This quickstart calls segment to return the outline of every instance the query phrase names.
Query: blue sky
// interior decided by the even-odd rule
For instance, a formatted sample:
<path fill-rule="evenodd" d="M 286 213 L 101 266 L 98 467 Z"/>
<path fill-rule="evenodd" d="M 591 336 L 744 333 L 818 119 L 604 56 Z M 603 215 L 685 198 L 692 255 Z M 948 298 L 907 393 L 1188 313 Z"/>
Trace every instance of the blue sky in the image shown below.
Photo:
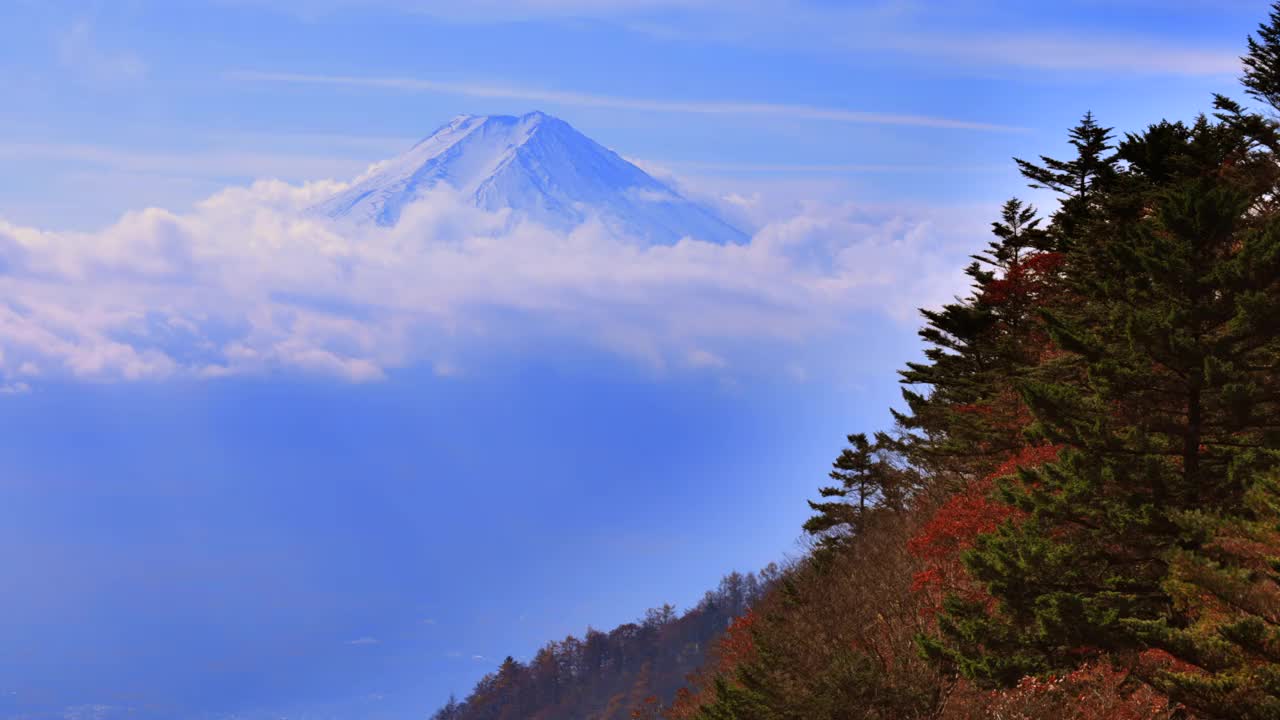
<path fill-rule="evenodd" d="M 546 640 L 630 620 L 662 601 L 688 606 L 725 571 L 753 569 L 793 551 L 805 507 L 846 433 L 883 427 L 895 397 L 894 370 L 917 353 L 913 307 L 939 303 L 962 288 L 958 270 L 1006 196 L 1029 196 L 1008 158 L 1062 152 L 1064 129 L 1088 109 L 1121 131 L 1203 110 L 1216 90 L 1236 95 L 1237 53 L 1266 10 L 1263 2 L 786 2 L 771 0 L 531 0 L 437 3 L 424 0 L 200 0 L 93 2 L 0 0 L 0 530 L 7 577 L 0 600 L 0 717 L 125 717 L 131 707 L 162 717 L 417 718 L 511 654 L 526 656 Z M 438 197 L 394 233 L 345 239 L 296 221 L 297 211 L 462 112 L 520 114 L 536 108 L 556 115 L 755 233 L 744 247 L 636 248 L 587 233 L 561 237 L 534 228 L 497 238 L 483 214 Z"/>

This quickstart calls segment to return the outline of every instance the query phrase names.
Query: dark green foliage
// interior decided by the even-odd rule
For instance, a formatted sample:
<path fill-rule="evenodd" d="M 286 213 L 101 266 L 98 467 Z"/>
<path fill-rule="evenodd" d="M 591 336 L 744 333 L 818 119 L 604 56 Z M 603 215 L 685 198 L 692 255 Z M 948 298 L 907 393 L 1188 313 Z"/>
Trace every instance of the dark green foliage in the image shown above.
<path fill-rule="evenodd" d="M 1054 257 L 1047 251 L 1053 240 L 1040 226 L 1035 209 L 1011 198 L 1002 209 L 1001 220 L 992 224 L 996 239 L 965 270 L 973 282 L 973 294 L 936 310 L 921 310 L 927 325 L 918 333 L 926 343 L 925 362 L 912 362 L 900 373 L 909 412 L 891 411 L 905 437 L 894 445 L 914 466 L 937 480 L 953 475 L 965 479 L 987 473 L 1023 444 L 1019 435 L 1009 430 L 1016 422 L 1017 400 L 1012 383 L 1036 363 L 1036 346 L 1028 341 L 1028 332 L 1038 321 L 1033 311 L 1052 294 L 1052 269 L 1043 261 Z"/>
<path fill-rule="evenodd" d="M 996 238 L 968 269 L 974 293 L 925 315 L 925 359 L 902 372 L 908 411 L 894 414 L 904 434 L 891 443 L 923 474 L 918 498 L 935 498 L 924 508 L 948 508 L 947 496 L 986 487 L 977 479 L 996 478 L 994 494 L 1008 520 L 945 546 L 961 548 L 965 580 L 945 575 L 955 588 L 921 641 L 925 655 L 983 687 L 1008 689 L 1029 675 L 1071 672 L 1102 655 L 1115 659 L 1127 681 L 1163 692 L 1183 709 L 1155 702 L 1159 711 L 1228 718 L 1280 718 L 1280 496 L 1272 479 L 1280 463 L 1280 149 L 1275 122 L 1217 96 L 1213 114 L 1188 124 L 1163 121 L 1113 144 L 1113 132 L 1088 115 L 1069 132 L 1074 158 L 1017 162 L 1033 186 L 1058 192 L 1062 200 L 1048 227 L 1040 228 L 1033 210 L 1011 201 L 994 227 Z M 839 635 L 859 621 L 830 612 L 830 626 L 800 622 L 822 597 L 809 583 L 839 587 L 851 563 L 878 562 L 856 550 L 879 539 L 861 529 L 818 547 L 837 560 L 814 565 L 817 576 L 800 575 L 756 631 L 757 657 L 730 677 L 721 677 L 701 718 L 907 717 L 941 711 L 921 685 L 894 683 L 890 665 L 861 670 L 872 655 Z M 1244 84 L 1253 96 L 1280 108 L 1280 8 L 1278 4 L 1249 47 Z M 841 487 L 823 489 L 825 498 L 853 498 L 869 471 L 869 442 L 853 435 Z M 866 508 L 815 503 L 809 531 L 857 527 Z M 993 472 L 1025 448 L 1050 449 L 1053 460 L 1035 467 Z M 973 527 L 972 517 L 930 525 L 930 530 Z M 829 638 L 824 648 L 797 639 L 814 635 Z"/>
<path fill-rule="evenodd" d="M 1055 215 L 1053 236 L 1058 242 L 1056 249 L 1064 249 L 1080 231 L 1079 224 L 1091 216 L 1096 198 L 1109 187 L 1117 172 L 1117 162 L 1112 144 L 1112 129 L 1098 124 L 1091 113 L 1086 113 L 1079 125 L 1069 130 L 1069 144 L 1076 150 L 1076 157 L 1065 161 L 1042 155 L 1039 163 L 1014 158 L 1018 166 L 1033 188 L 1053 190 L 1062 197 L 1060 210 Z"/>
<path fill-rule="evenodd" d="M 1040 164 L 1014 158 L 1020 170 L 1031 182 L 1031 187 L 1051 190 L 1064 196 L 1067 203 L 1086 198 L 1099 189 L 1099 185 L 1111 179 L 1116 171 L 1111 142 L 1113 129 L 1098 125 L 1091 112 L 1085 114 L 1080 123 L 1069 131 L 1069 142 L 1077 152 L 1076 158 L 1064 161 L 1041 155 Z"/>
<path fill-rule="evenodd" d="M 1089 114 L 1068 134 L 1074 158 L 1016 162 L 1032 185 L 1058 193 L 1060 205 L 1043 228 L 1034 209 L 1011 199 L 992 228 L 995 237 L 967 268 L 973 292 L 937 310 L 924 311 L 925 358 L 901 371 L 907 410 L 894 413 L 898 434 L 850 435 L 804 528 L 816 541 L 812 561 L 800 562 L 758 598 L 739 575 L 693 613 L 650 617 L 645 626 L 700 628 L 698 638 L 713 638 L 751 595 L 754 611 L 729 633 L 734 642 L 669 712 L 672 720 L 833 720 L 883 718 L 1095 717 L 1280 720 L 1280 133 L 1277 121 L 1218 95 L 1212 113 L 1189 123 L 1163 121 L 1118 140 Z M 591 633 L 553 689 L 522 695 L 557 649 L 526 666 L 513 661 L 483 681 L 467 703 L 440 711 L 439 720 L 623 717 L 595 697 L 633 697 L 681 657 L 613 648 L 653 647 L 641 625 L 625 643 Z M 1280 111 L 1280 7 L 1279 2 L 1248 45 L 1243 82 L 1249 94 Z M 1084 694 L 1056 698 L 1057 677 Z M 587 679 L 613 674 L 633 685 Z"/>
<path fill-rule="evenodd" d="M 762 649 L 761 661 L 744 669 L 735 684 L 720 679 L 716 688 L 718 702 L 708 706 L 697 716 L 699 720 L 867 720 L 894 720 L 905 717 L 922 716 L 930 698 L 913 696 L 911 688 L 894 685 L 868 655 L 849 649 L 838 649 L 830 656 L 819 674 L 806 678 L 806 684 L 784 691 L 776 679 L 766 672 L 766 668 L 779 667 L 785 657 L 771 654 L 767 646 Z"/>
<path fill-rule="evenodd" d="M 710 697 L 693 716 L 705 720 L 904 718 L 935 717 L 947 701 L 947 676 L 919 655 L 915 639 L 931 629 L 927 597 L 911 589 L 922 566 L 907 548 L 940 490 L 944 497 L 951 477 L 957 482 L 989 472 L 1025 443 L 1016 430 L 1019 401 L 1012 384 L 1039 362 L 1034 335 L 1041 323 L 1034 310 L 1053 297 L 1057 279 L 1050 235 L 1040 228 L 1035 210 L 1011 199 L 992 228 L 995 239 L 967 270 L 974 283 L 972 296 L 924 314 L 928 325 L 920 334 L 929 343 L 925 362 L 910 364 L 902 374 L 905 385 L 930 388 L 929 394 L 904 391 L 911 412 L 897 415 L 903 432 L 899 437 L 851 435 L 830 476 L 841 484 L 820 491 L 830 502 L 809 504 L 818 513 L 804 528 L 820 537 L 812 562 L 803 565 L 764 602 L 752 630 L 756 655 L 749 661 L 711 682 Z"/>
<path fill-rule="evenodd" d="M 1131 622 L 1128 629 L 1151 646 L 1165 648 L 1183 663 L 1171 664 L 1148 671 L 1148 681 L 1168 694 L 1223 718 L 1280 718 L 1280 582 L 1276 554 L 1280 549 L 1280 485 L 1272 474 L 1253 481 L 1243 498 L 1243 507 L 1231 513 L 1215 509 L 1192 510 L 1177 514 L 1174 519 L 1186 535 L 1199 541 L 1192 546 L 1177 549 L 1169 555 L 1170 569 L 1163 586 L 1180 610 L 1178 616 Z"/>
<path fill-rule="evenodd" d="M 971 574 L 997 602 L 993 605 L 952 601 L 940 621 L 943 640 L 928 641 L 925 648 L 979 682 L 1008 685 L 1027 673 L 1072 668 L 1087 654 L 1158 648 L 1184 663 L 1218 663 L 1212 643 L 1193 644 L 1181 629 L 1194 620 L 1170 588 L 1178 566 L 1206 551 L 1208 538 L 1184 522 L 1196 510 L 1210 506 L 1228 523 L 1245 516 L 1247 491 L 1276 466 L 1280 447 L 1280 389 L 1276 372 L 1280 351 L 1280 216 L 1264 212 L 1277 190 L 1273 127 L 1219 98 L 1217 119 L 1201 118 L 1193 126 L 1164 122 L 1125 139 L 1114 156 L 1126 165 L 1090 187 L 1059 185 L 1067 196 L 1050 232 L 1064 238 L 1066 290 L 1075 302 L 1042 311 L 1049 337 L 1066 354 L 1037 368 L 1019 383 L 1022 399 L 1036 421 L 1029 435 L 1066 448 L 1058 460 L 1003 484 L 1001 496 L 1027 516 L 980 538 L 964 559 Z M 1172 697 L 1210 711 L 1232 693 L 1206 686 L 1227 681 L 1211 675 L 1163 676 Z M 1256 677 L 1247 685 L 1255 696 L 1223 716 L 1270 718 L 1271 682 Z M 1081 142 L 1079 163 L 1051 163 L 1052 168 L 1085 167 L 1084 159 L 1104 156 L 1096 146 Z M 1240 641 L 1255 627 L 1256 616 L 1230 630 Z M 1045 172 L 1023 165 L 1034 182 L 1045 183 Z M 1257 674 L 1280 673 L 1279 666 L 1254 669 Z M 1078 136 L 1102 137 L 1087 117 L 1091 131 Z M 1077 202 L 1088 189 L 1088 205 Z"/>
<path fill-rule="evenodd" d="M 1257 38 L 1252 37 L 1248 38 L 1248 53 L 1242 59 L 1245 69 L 1243 83 L 1249 94 L 1265 102 L 1273 108 L 1280 109 L 1280 3 L 1273 4 L 1267 23 L 1260 25 Z"/>

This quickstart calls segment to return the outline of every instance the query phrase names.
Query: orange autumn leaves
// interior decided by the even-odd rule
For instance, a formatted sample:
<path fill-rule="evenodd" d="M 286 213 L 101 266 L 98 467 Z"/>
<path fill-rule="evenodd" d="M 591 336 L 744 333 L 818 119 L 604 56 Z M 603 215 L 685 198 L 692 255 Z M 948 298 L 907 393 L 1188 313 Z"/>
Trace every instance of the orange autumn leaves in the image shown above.
<path fill-rule="evenodd" d="M 969 599 L 977 599 L 986 595 L 967 576 L 962 560 L 963 553 L 973 547 L 978 536 L 992 532 L 1004 522 L 1021 517 L 1020 510 L 992 498 L 995 480 L 1013 475 L 1021 468 L 1031 469 L 1055 460 L 1061 450 L 1061 446 L 1049 445 L 1026 446 L 984 478 L 970 483 L 965 491 L 955 494 L 938 509 L 918 534 L 909 541 L 908 547 L 912 554 L 924 562 L 927 566 L 915 576 L 912 591 L 929 594 L 933 609 L 941 607 L 942 598 L 949 593 L 959 594 Z"/>

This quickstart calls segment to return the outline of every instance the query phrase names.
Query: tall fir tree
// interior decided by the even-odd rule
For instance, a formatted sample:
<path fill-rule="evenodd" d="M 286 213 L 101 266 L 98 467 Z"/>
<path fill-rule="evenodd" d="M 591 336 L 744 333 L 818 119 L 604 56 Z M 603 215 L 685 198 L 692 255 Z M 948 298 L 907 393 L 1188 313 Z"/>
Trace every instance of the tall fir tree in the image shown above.
<path fill-rule="evenodd" d="M 962 489 L 966 480 L 987 474 L 1020 448 L 1021 404 L 1014 389 L 1017 380 L 1038 363 L 1040 322 L 1037 308 L 1056 300 L 1059 255 L 1051 250 L 1054 241 L 1040 225 L 1035 209 L 1013 198 L 1004 205 L 1000 219 L 991 225 L 996 239 L 965 269 L 972 282 L 972 294 L 935 310 L 922 310 L 927 325 L 918 333 L 927 345 L 924 362 L 910 362 L 900 374 L 907 412 L 891 411 L 906 437 L 896 442 L 883 441 L 905 455 L 913 464 L 953 492 Z M 954 477 L 959 484 L 945 482 Z"/>
<path fill-rule="evenodd" d="M 1001 494 L 1024 514 L 981 538 L 965 559 L 971 574 L 989 590 L 995 604 L 951 598 L 939 623 L 943 640 L 926 640 L 926 649 L 979 681 L 1006 685 L 1029 673 L 1073 667 L 1092 652 L 1164 651 L 1180 670 L 1147 670 L 1145 676 L 1175 698 L 1217 717 L 1280 717 L 1280 666 L 1260 652 L 1234 657 L 1223 646 L 1248 636 L 1259 648 L 1279 617 L 1237 606 L 1233 622 L 1215 621 L 1191 597 L 1216 597 L 1227 605 L 1229 579 L 1277 590 L 1215 537 L 1258 535 L 1263 493 L 1280 452 L 1280 217 L 1263 211 L 1277 191 L 1273 125 L 1219 98 L 1217 119 L 1200 118 L 1193 126 L 1164 122 L 1122 142 L 1117 156 L 1126 166 L 1092 194 L 1087 209 L 1069 195 L 1058 218 L 1070 222 L 1065 270 L 1073 305 L 1044 313 L 1051 338 L 1066 355 L 1046 363 L 1021 385 L 1022 397 L 1036 419 L 1032 435 L 1066 447 L 1059 460 L 1004 481 Z M 1274 23 L 1250 47 L 1260 69 L 1277 53 Z M 1198 513 L 1213 507 L 1212 520 Z"/>
<path fill-rule="evenodd" d="M 914 487 L 914 474 L 908 469 L 897 464 L 889 457 L 892 441 L 882 434 L 873 441 L 863 433 L 847 436 L 848 444 L 833 463 L 829 477 L 839 484 L 818 488 L 823 501 L 807 503 L 815 515 L 804 523 L 803 529 L 816 540 L 814 558 L 821 560 L 845 546 L 851 538 L 859 533 L 869 514 L 877 510 L 902 511 Z"/>
<path fill-rule="evenodd" d="M 1117 163 L 1112 142 L 1113 129 L 1099 124 L 1090 111 L 1069 132 L 1069 144 L 1076 150 L 1076 156 L 1068 161 L 1041 155 L 1038 162 L 1015 158 L 1018 168 L 1029 181 L 1032 188 L 1050 190 L 1062 196 L 1061 207 L 1054 217 L 1055 237 L 1061 244 L 1069 243 L 1080 231 L 1080 224 L 1089 217 L 1095 208 L 1093 200 L 1109 187 L 1117 172 Z"/>
<path fill-rule="evenodd" d="M 903 435 L 894 441 L 942 497 L 912 506 L 934 514 L 925 528 L 966 529 L 951 557 L 972 547 L 955 566 L 964 579 L 922 641 L 929 655 L 987 687 L 1025 682 L 1014 691 L 970 692 L 970 700 L 1025 699 L 1057 684 L 1025 679 L 1036 673 L 1114 680 L 1111 698 L 1089 707 L 1126 708 L 1123 717 L 1280 718 L 1280 369 L 1280 152 L 1275 119 L 1218 96 L 1213 115 L 1188 124 L 1163 121 L 1113 144 L 1113 133 L 1088 114 L 1069 135 L 1076 157 L 1017 163 L 1033 186 L 1055 190 L 1062 202 L 1044 229 L 1029 208 L 1010 202 L 995 227 L 996 240 L 968 268 L 974 292 L 925 316 L 926 357 L 902 372 L 908 410 L 895 415 Z M 877 546 L 873 533 L 862 532 L 832 551 L 840 571 L 789 576 L 752 629 L 754 658 L 720 678 L 698 717 L 715 720 L 905 717 L 1050 717 L 1003 702 L 965 712 L 885 680 L 894 664 L 866 665 L 872 655 L 849 652 L 854 603 L 820 621 L 851 575 L 857 551 Z M 1244 83 L 1251 96 L 1280 109 L 1280 8 L 1279 3 L 1249 46 Z M 859 512 L 815 503 L 811 529 L 853 527 Z M 1053 702 L 1048 692 L 1033 707 L 1079 718 L 1084 696 Z M 853 437 L 846 464 L 855 479 L 867 465 Z M 993 496 L 965 503 L 966 493 L 985 492 L 997 476 Z M 843 480 L 825 499 L 845 501 Z M 811 635 L 831 639 L 824 646 L 805 642 Z"/>
<path fill-rule="evenodd" d="M 1250 95 L 1265 102 L 1273 109 L 1280 109 L 1280 3 L 1273 3 L 1267 22 L 1260 25 L 1257 31 L 1257 37 L 1248 38 L 1248 53 L 1241 59 L 1245 69 L 1243 84 Z"/>

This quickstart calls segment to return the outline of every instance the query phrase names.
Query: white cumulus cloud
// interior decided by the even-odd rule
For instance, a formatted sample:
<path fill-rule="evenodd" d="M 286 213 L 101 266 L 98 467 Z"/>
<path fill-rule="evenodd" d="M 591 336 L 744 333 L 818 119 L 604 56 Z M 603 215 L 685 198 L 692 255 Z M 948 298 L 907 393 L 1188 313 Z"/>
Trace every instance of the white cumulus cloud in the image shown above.
<path fill-rule="evenodd" d="M 459 353 L 469 348 L 553 337 L 584 341 L 661 367 L 730 368 L 744 347 L 802 342 L 871 312 L 909 320 L 916 306 L 944 301 L 958 288 L 957 251 L 974 243 L 923 213 L 872 211 L 852 205 L 806 203 L 784 216 L 763 220 L 748 244 L 720 245 L 689 239 L 668 247 L 612 236 L 601 223 L 588 222 L 568 234 L 477 209 L 449 190 L 434 191 L 409 208 L 396 228 L 356 228 L 311 217 L 303 210 L 342 187 L 333 181 L 300 185 L 265 181 L 220 192 L 184 215 L 154 208 L 131 212 L 98 232 L 55 232 L 0 222 L 0 387 L 6 393 L 26 392 L 48 376 L 117 381 L 294 371 L 374 382 L 397 368 L 420 364 L 445 377 L 460 374 Z"/>

